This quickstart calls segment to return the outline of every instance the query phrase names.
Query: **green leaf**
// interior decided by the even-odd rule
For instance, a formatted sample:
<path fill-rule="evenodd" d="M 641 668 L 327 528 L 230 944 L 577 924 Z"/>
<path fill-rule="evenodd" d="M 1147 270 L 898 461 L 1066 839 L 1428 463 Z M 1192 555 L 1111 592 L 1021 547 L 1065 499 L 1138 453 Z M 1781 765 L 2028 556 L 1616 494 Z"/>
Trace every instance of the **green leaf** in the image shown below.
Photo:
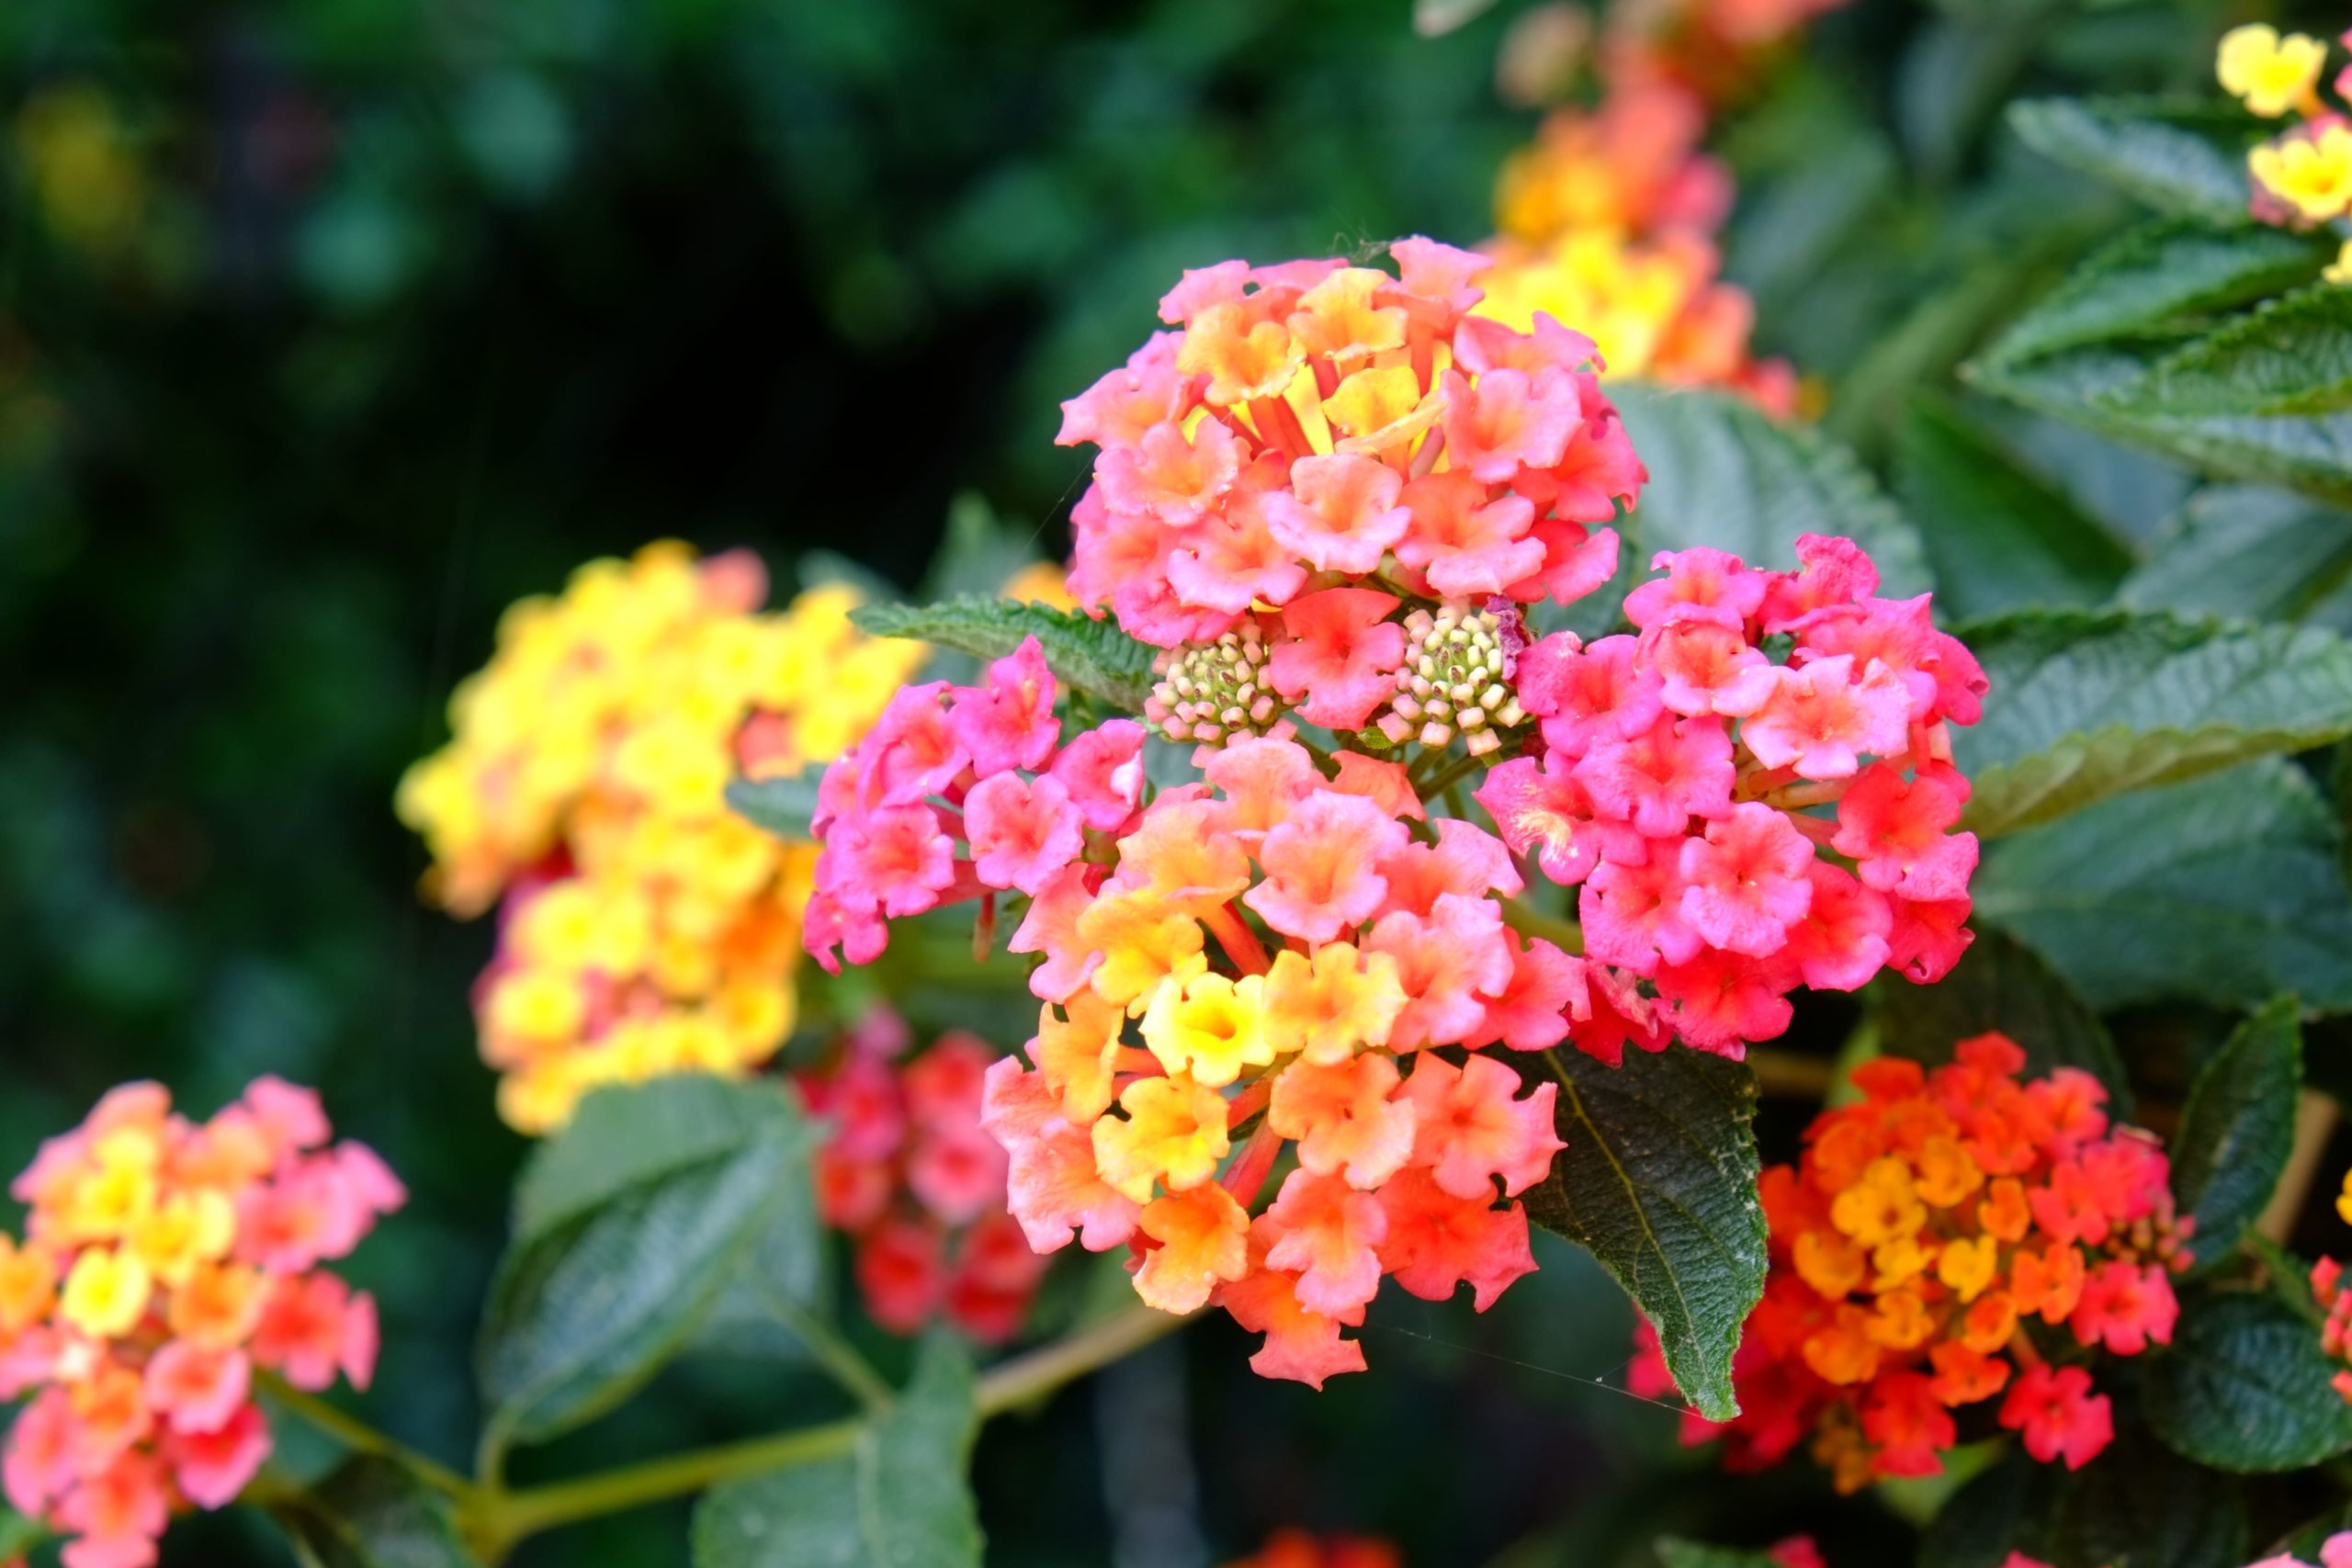
<path fill-rule="evenodd" d="M 273 1498 L 269 1506 L 304 1568 L 469 1568 L 477 1560 L 464 1548 L 447 1502 L 392 1461 L 360 1455 L 344 1463 L 314 1488 Z M 0 1532 L 0 1554 L 8 1550 L 5 1532 Z"/>
<path fill-rule="evenodd" d="M 2088 605 L 2108 599 L 2132 565 L 2131 554 L 2100 525 L 2082 513 L 2068 497 L 2023 468 L 2004 446 L 1947 401 L 1927 399 L 1914 404 L 1904 424 L 1897 491 L 1919 525 L 1934 567 L 1938 609 L 1954 619 L 1972 619 L 2025 606 Z"/>
<path fill-rule="evenodd" d="M 2228 1255 L 2267 1202 L 2284 1169 L 2293 1142 L 2301 1073 L 2299 1004 L 2290 996 L 2271 1001 L 2239 1027 L 2196 1077 L 2171 1145 L 2174 1190 L 2184 1213 L 2195 1217 L 2191 1251 L 2200 1266 Z"/>
<path fill-rule="evenodd" d="M 2352 735 L 2352 645 L 2327 630 L 2197 623 L 2161 613 L 2018 613 L 1961 632 L 1992 682 L 1979 725 L 1954 732 L 1955 758 L 1974 786 L 1965 825 L 1988 837 L 2056 818 L 2120 792 L 2209 773 L 2264 753 L 2304 750 Z"/>
<path fill-rule="evenodd" d="M 2171 1348 L 2153 1358 L 2144 1381 L 2143 1404 L 2151 1428 L 2177 1453 L 2214 1468 L 2239 1472 L 2271 1472 L 2304 1469 L 2352 1450 L 2352 1408 L 2329 1383 L 2335 1366 L 2321 1348 L 2317 1326 L 2285 1303 L 2265 1292 L 2237 1291 L 2193 1295 L 2185 1303 Z"/>
<path fill-rule="evenodd" d="M 969 1356 L 944 1332 L 924 1340 L 910 1383 L 883 1416 L 862 1428 L 846 1455 L 718 1486 L 695 1508 L 692 1545 L 695 1568 L 972 1568 L 981 1562 L 982 1539 L 965 1472 L 978 1425 Z"/>
<path fill-rule="evenodd" d="M 2126 1426 L 2108 1450 L 2081 1471 L 2060 1482 L 2055 1509 L 2033 1555 L 2063 1568 L 2236 1568 L 2245 1562 L 2246 1517 L 2236 1481 L 2177 1457 L 2143 1434 Z"/>
<path fill-rule="evenodd" d="M 1610 389 L 1651 475 L 1630 525 L 1644 564 L 1654 552 L 1708 546 L 1735 553 L 1753 566 L 1781 570 L 1795 566 L 1795 539 L 1808 533 L 1850 536 L 1872 555 L 1888 595 L 1913 595 L 1931 586 L 1918 534 L 1848 450 L 1810 429 L 1775 423 L 1745 402 L 1723 394 L 1627 385 Z"/>
<path fill-rule="evenodd" d="M 2319 1562 L 2323 1546 L 2332 1536 L 2352 1529 L 2352 1504 L 2339 1504 L 2304 1524 L 2273 1544 L 2265 1554 L 2265 1560 L 2278 1556 L 2292 1556 L 2306 1563 Z"/>
<path fill-rule="evenodd" d="M 2254 122 L 2237 109 L 2220 109 L 2206 101 L 2114 97 L 2092 99 L 2048 98 L 2016 102 L 2007 110 L 2011 127 L 2030 147 L 2056 162 L 2090 175 L 2155 209 L 2224 223 L 2243 220 L 2249 194 L 2244 152 L 2255 138 Z"/>
<path fill-rule="evenodd" d="M 2235 1480 L 2173 1455 L 2136 1427 L 2124 1423 L 2109 1448 L 2078 1472 L 2036 1462 L 2019 1448 L 1971 1481 L 1952 1498 L 1925 1535 L 1917 1568 L 2000 1568 L 2013 1551 L 2059 1568 L 2238 1568 L 2245 1560 L 2246 1521 Z"/>
<path fill-rule="evenodd" d="M 773 835 L 804 843 L 815 839 L 812 824 L 825 764 L 812 764 L 799 773 L 760 780 L 739 777 L 729 781 L 725 791 L 726 803 L 735 814 Z"/>
<path fill-rule="evenodd" d="M 2091 344 L 2177 329 L 2186 318 L 2264 299 L 2312 279 L 2328 256 L 2313 240 L 2280 229 L 2247 222 L 2220 224 L 2193 218 L 2159 220 L 2130 231 L 2091 254 L 2060 286 L 2015 321 L 1987 355 L 1995 360 L 2018 360 Z"/>
<path fill-rule="evenodd" d="M 2105 395 L 2108 405 L 2129 416 L 2163 418 L 2329 413 L 2352 407 L 2352 291 L 2334 284 L 2321 284 L 2266 303 L 2157 361 L 2147 375 Z"/>
<path fill-rule="evenodd" d="M 922 600 L 934 602 L 966 596 L 992 597 L 1001 592 L 1014 575 L 1035 559 L 1035 531 L 1016 527 L 1001 519 L 984 496 L 969 491 L 957 493 L 951 501 L 942 540 L 918 591 Z"/>
<path fill-rule="evenodd" d="M 1556 1083 L 1555 1124 L 1565 1145 L 1545 1181 L 1524 1194 L 1532 1221 L 1584 1246 L 1611 1272 L 1657 1328 L 1670 1372 L 1692 1406 L 1711 1419 L 1724 1420 L 1737 1413 L 1730 1366 L 1744 1320 L 1762 1293 L 1767 1260 L 1765 1219 L 1755 1191 L 1759 1164 L 1751 1125 L 1758 1092 L 1747 1066 L 1690 1049 L 1633 1053 L 1614 1070 L 1575 1050 L 1544 1051 L 1518 1064 L 1531 1083 Z"/>
<path fill-rule="evenodd" d="M 1871 992 L 1883 1050 L 1935 1066 L 1950 1061 L 1957 1043 L 1992 1031 L 2006 1034 L 2026 1051 L 2029 1075 L 2041 1077 L 2062 1066 L 2088 1070 L 2109 1088 L 2111 1110 L 2120 1116 L 2129 1113 L 2129 1080 L 2108 1030 L 2080 995 L 2041 959 L 2002 931 L 1980 928 L 1959 964 L 1939 984 L 1921 987 L 1887 975 L 1873 982 Z"/>
<path fill-rule="evenodd" d="M 2272 758 L 2185 784 L 2127 795 L 1991 847 L 1973 884 L 1978 919 L 2006 929 L 2040 953 L 2101 1010 L 2137 1002 L 2182 998 L 2250 1008 L 2290 990 L 2323 1011 L 2352 1008 L 2352 889 L 2346 888 L 2339 826 L 2314 785 L 2293 765 Z"/>
<path fill-rule="evenodd" d="M 26 1554 L 48 1538 L 48 1531 L 40 1522 L 16 1511 L 4 1503 L 0 1503 L 0 1562 L 12 1561 Z"/>
<path fill-rule="evenodd" d="M 2135 340 L 2089 345 L 2018 363 L 1979 361 L 1965 368 L 1966 378 L 1985 391 L 2220 476 L 2281 485 L 2336 504 L 2352 504 L 2352 413 L 2169 417 L 2134 412 L 2121 404 L 2132 386 L 2178 344 Z"/>
<path fill-rule="evenodd" d="M 1122 631 L 1112 619 L 1093 620 L 1081 614 L 1009 600 L 967 596 L 926 605 L 869 604 L 852 611 L 852 621 L 874 636 L 916 638 L 989 660 L 1012 652 L 1026 637 L 1037 637 L 1049 669 L 1065 685 L 1125 711 L 1140 712 L 1152 686 L 1154 649 Z"/>
<path fill-rule="evenodd" d="M 2118 593 L 2118 602 L 2131 607 L 2269 620 L 2311 621 L 2340 631 L 2352 625 L 2352 605 L 2344 591 L 2352 581 L 2352 517 L 2290 492 L 2253 484 L 2206 487 L 2191 497 L 2143 565 L 2125 580 Z"/>
<path fill-rule="evenodd" d="M 779 1089 L 686 1076 L 593 1097 L 569 1129 L 545 1147 L 524 1179 L 518 1199 L 517 1235 L 493 1280 L 479 1352 L 492 1432 L 501 1440 L 537 1441 L 581 1424 L 626 1399 L 693 1338 L 768 1229 L 787 1192 L 807 1185 L 810 1134 Z"/>
<path fill-rule="evenodd" d="M 583 1214 L 625 1198 L 634 1190 L 735 1155 L 764 1134 L 802 1142 L 812 1136 L 790 1092 L 778 1080 L 729 1080 L 705 1074 L 676 1074 L 638 1084 L 605 1086 L 586 1095 L 565 1130 L 538 1145 L 516 1180 L 514 1220 L 514 1242 L 528 1243 Z"/>

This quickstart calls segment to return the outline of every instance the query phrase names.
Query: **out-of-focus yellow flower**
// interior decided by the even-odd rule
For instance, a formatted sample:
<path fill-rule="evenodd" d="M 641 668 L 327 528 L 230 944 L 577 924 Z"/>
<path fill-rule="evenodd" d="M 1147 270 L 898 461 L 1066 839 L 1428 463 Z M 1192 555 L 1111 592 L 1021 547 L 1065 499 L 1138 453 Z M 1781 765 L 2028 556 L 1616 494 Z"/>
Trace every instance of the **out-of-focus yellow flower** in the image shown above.
<path fill-rule="evenodd" d="M 561 597 L 525 599 L 503 616 L 492 664 L 461 684 L 450 704 L 454 739 L 402 779 L 397 808 L 433 852 L 427 893 L 461 916 L 506 900 L 499 952 L 476 993 L 484 1058 L 502 1072 L 501 1113 L 527 1133 L 559 1127 L 591 1088 L 681 1071 L 746 1072 L 773 1055 L 795 1023 L 799 912 L 806 900 L 814 846 L 788 844 L 733 816 L 723 800 L 729 777 L 786 775 L 836 757 L 862 734 L 923 659 L 921 645 L 865 637 L 847 619 L 857 596 L 839 586 L 808 591 L 781 612 L 758 613 L 766 581 L 753 558 L 738 553 L 698 560 L 686 546 L 662 542 L 627 561 L 597 560 L 579 569 Z"/>
<path fill-rule="evenodd" d="M 110 99 L 93 85 L 74 82 L 47 89 L 30 97 L 17 116 L 16 142 L 44 221 L 65 242 L 95 255 L 117 254 L 136 237 L 145 203 L 145 181 L 127 131 Z"/>
<path fill-rule="evenodd" d="M 2248 155 L 2251 176 L 2265 190 L 2310 222 L 2326 221 L 2352 208 L 2352 128 L 2331 122 L 2312 130 L 2309 134 L 2294 134 L 2255 147 Z"/>
<path fill-rule="evenodd" d="M 2346 241 L 2340 248 L 2336 260 L 2323 269 L 2322 277 L 2326 281 L 2337 285 L 2352 284 L 2352 241 Z"/>
<path fill-rule="evenodd" d="M 1040 604 L 1056 609 L 1074 611 L 1078 608 L 1077 601 L 1069 590 L 1067 568 L 1052 562 L 1036 561 L 1016 571 L 1004 585 L 1003 595 L 1012 599 Z"/>
<path fill-rule="evenodd" d="M 2222 88 L 2244 101 L 2249 111 L 2263 118 L 2278 118 L 2296 108 L 2306 114 L 2317 113 L 2316 85 L 2326 56 L 2325 42 L 2305 34 L 2282 34 L 2267 23 L 2252 23 L 2233 28 L 2222 39 L 2216 56 L 2216 73 Z"/>

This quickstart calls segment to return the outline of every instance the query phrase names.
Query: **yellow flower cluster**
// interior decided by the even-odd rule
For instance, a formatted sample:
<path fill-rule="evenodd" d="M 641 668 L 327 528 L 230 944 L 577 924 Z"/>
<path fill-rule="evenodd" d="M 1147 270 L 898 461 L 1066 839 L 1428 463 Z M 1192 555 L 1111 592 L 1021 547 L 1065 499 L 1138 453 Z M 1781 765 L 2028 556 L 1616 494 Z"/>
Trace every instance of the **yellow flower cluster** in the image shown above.
<path fill-rule="evenodd" d="M 1532 142 L 1507 161 L 1497 186 L 1497 219 L 1502 234 L 1487 247 L 1496 264 L 1476 279 L 1487 297 L 1473 312 L 1526 332 L 1539 311 L 1591 334 L 1611 377 L 1644 377 L 1676 385 L 1722 387 L 1741 392 L 1778 414 L 1792 412 L 1797 385 L 1785 363 L 1756 361 L 1748 346 L 1754 307 L 1745 292 L 1721 280 L 1714 238 L 1733 194 L 1727 172 L 1698 150 L 1707 122 L 1703 103 L 1685 89 L 1657 81 L 1614 87 L 1597 109 L 1557 109 Z"/>
<path fill-rule="evenodd" d="M 847 619 L 855 594 L 837 586 L 806 592 L 782 612 L 760 614 L 766 580 L 755 558 L 739 552 L 701 560 L 684 545 L 659 543 L 626 561 L 604 558 L 580 568 L 560 597 L 523 600 L 501 622 L 495 658 L 452 697 L 450 745 L 416 764 L 401 783 L 397 809 L 432 850 L 426 892 L 457 915 L 472 916 L 504 897 L 499 951 L 475 994 L 483 1056 L 503 1074 L 501 1113 L 526 1133 L 559 1127 L 590 1088 L 677 1071 L 743 1072 L 767 1060 L 791 1031 L 797 1010 L 792 981 L 814 847 L 784 843 L 729 812 L 723 789 L 736 771 L 775 776 L 833 759 L 857 739 L 922 660 L 920 645 L 865 637 Z"/>
<path fill-rule="evenodd" d="M 2328 51 L 2324 40 L 2301 33 L 2282 34 L 2269 24 L 2253 23 L 2233 28 L 2222 38 L 2216 55 L 2216 74 L 2222 87 L 2259 118 L 2297 117 L 2298 123 L 2250 151 L 2246 166 L 2255 187 L 2254 214 L 2266 220 L 2300 228 L 2327 222 L 2352 212 L 2352 128 L 2321 98 L 2319 85 Z M 2352 282 L 2352 243 L 2324 274 L 2330 283 Z M 2346 95 L 2352 70 L 2346 71 L 2334 84 L 2339 96 Z"/>

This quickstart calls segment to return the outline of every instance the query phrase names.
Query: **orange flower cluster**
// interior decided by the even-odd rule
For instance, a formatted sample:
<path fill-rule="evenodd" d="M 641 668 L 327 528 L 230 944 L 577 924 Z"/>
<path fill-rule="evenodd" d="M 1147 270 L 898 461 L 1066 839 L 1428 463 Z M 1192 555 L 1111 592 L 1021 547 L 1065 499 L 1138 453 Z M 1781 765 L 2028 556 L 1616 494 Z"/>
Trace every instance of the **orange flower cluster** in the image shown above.
<path fill-rule="evenodd" d="M 1613 85 L 1597 110 L 1556 109 L 1533 141 L 1506 163 L 1498 183 L 1496 207 L 1500 235 L 1487 247 L 1496 263 L 1475 280 L 1487 295 L 1474 313 L 1526 331 L 1538 312 L 1577 322 L 1592 336 L 1611 374 L 1735 389 L 1777 415 L 1793 412 L 1798 387 L 1786 362 L 1755 360 L 1748 345 L 1755 310 L 1745 291 L 1719 280 L 1720 257 L 1714 238 L 1730 209 L 1733 187 L 1728 171 L 1698 150 L 1708 122 L 1703 100 L 1685 87 L 1661 79 Z"/>
<path fill-rule="evenodd" d="M 942 1314 L 976 1340 L 998 1344 L 1016 1335 L 1051 1260 L 1033 1251 L 1007 1208 L 1005 1152 L 981 1125 L 984 1075 L 1001 1053 L 975 1035 L 951 1031 L 910 1059 L 910 1031 L 896 1014 L 879 1009 L 845 1035 L 830 1062 L 795 1075 L 810 1111 L 832 1129 L 816 1161 L 820 1217 L 854 1242 L 854 1274 L 869 1316 L 893 1334 L 912 1335 Z"/>
<path fill-rule="evenodd" d="M 815 849 L 782 841 L 730 813 L 722 794 L 736 771 L 767 777 L 839 756 L 866 728 L 922 657 L 920 645 L 864 637 L 846 620 L 855 597 L 843 588 L 811 590 L 781 613 L 757 614 L 767 582 L 757 558 L 741 550 L 700 560 L 684 545 L 665 543 L 580 568 L 561 597 L 525 599 L 505 615 L 492 665 L 460 685 L 451 703 L 453 741 L 413 768 L 400 787 L 399 812 L 433 849 L 428 891 L 454 913 L 472 916 L 503 896 L 498 952 L 475 990 L 483 1057 L 503 1073 L 500 1111 L 517 1129 L 535 1134 L 560 1126 L 591 1088 L 685 1070 L 741 1074 L 769 1059 L 792 1028 L 797 1007 L 792 981 Z"/>
<path fill-rule="evenodd" d="M 1861 1100 L 1825 1111 L 1808 1131 L 1801 1164 L 1767 1169 L 1759 1186 L 1771 1230 L 1772 1272 L 1735 1362 L 1742 1415 L 1725 1427 L 1696 1423 L 1688 1438 L 1724 1437 L 1735 1469 L 1774 1463 L 1805 1438 L 1845 1491 L 1879 1477 L 1935 1474 L 1958 1435 L 1953 1411 L 2002 1396 L 1996 1416 L 2039 1460 L 2080 1467 L 2112 1438 L 2111 1409 L 2084 1365 L 2048 1360 L 2024 1328 L 2030 1320 L 2069 1328 L 2078 1348 L 2128 1356 L 2170 1340 L 2178 1310 L 2168 1277 L 2187 1264 L 2188 1219 L 2175 1215 L 2167 1158 L 2149 1134 L 2109 1122 L 2098 1080 L 2074 1068 L 2020 1083 L 2025 1054 L 2007 1038 L 1992 1033 L 1960 1043 L 1953 1063 L 1927 1073 L 1916 1062 L 1883 1057 L 1855 1070 Z"/>
<path fill-rule="evenodd" d="M 108 1094 L 78 1130 L 50 1141 L 9 1190 L 31 1211 L 22 1245 L 0 1235 L 0 1399 L 26 1401 L 6 1443 L 5 1492 L 15 1508 L 74 1537 L 63 1551 L 67 1568 L 149 1568 L 171 1514 L 188 1507 L 224 1508 L 242 1492 L 271 1450 L 270 1428 L 252 1396 L 257 1370 L 273 1371 L 296 1388 L 322 1391 L 339 1377 L 365 1389 L 377 1359 L 375 1303 L 321 1265 L 345 1257 L 406 1193 L 380 1159 L 358 1143 L 335 1144 L 315 1095 L 266 1077 L 205 1124 L 174 1114 L 168 1092 L 154 1083 L 130 1084 Z"/>

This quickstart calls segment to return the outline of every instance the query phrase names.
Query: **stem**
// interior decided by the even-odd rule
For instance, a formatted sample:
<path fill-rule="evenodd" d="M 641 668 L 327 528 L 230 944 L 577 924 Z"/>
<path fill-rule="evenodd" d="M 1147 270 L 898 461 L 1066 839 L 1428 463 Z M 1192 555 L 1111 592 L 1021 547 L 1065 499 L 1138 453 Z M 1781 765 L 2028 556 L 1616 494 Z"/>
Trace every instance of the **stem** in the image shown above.
<path fill-rule="evenodd" d="M 521 1540 L 552 1528 L 700 1492 L 723 1482 L 838 1457 L 849 1452 L 868 1426 L 865 1419 L 850 1418 L 786 1433 L 633 1465 L 587 1477 L 509 1494 L 493 1504 L 483 1529 L 491 1558 L 498 1558 Z"/>
<path fill-rule="evenodd" d="M 1486 766 L 1487 758 L 1478 755 L 1468 755 L 1457 760 L 1439 773 L 1423 785 L 1421 791 L 1424 800 L 1434 798 L 1459 780 Z"/>
<path fill-rule="evenodd" d="M 2306 1088 L 2300 1095 L 2290 1156 L 2271 1200 L 2256 1223 L 2256 1233 L 2282 1245 L 2300 1216 L 2335 1126 L 2338 1113 L 2335 1101 L 2324 1094 Z"/>
<path fill-rule="evenodd" d="M 888 1384 L 860 1352 L 831 1327 L 789 1302 L 772 1298 L 767 1304 L 772 1314 L 808 1350 L 820 1368 L 869 1413 L 877 1414 L 888 1407 L 894 1396 Z"/>
<path fill-rule="evenodd" d="M 275 1373 L 256 1372 L 256 1384 L 275 1402 L 312 1427 L 355 1451 L 378 1456 L 399 1463 L 432 1487 L 461 1502 L 471 1499 L 478 1492 L 473 1483 L 449 1468 L 409 1448 L 328 1402 L 289 1385 Z"/>
<path fill-rule="evenodd" d="M 656 1460 L 575 1480 L 485 1498 L 475 1534 L 493 1562 L 522 1540 L 542 1531 L 626 1509 L 695 1494 L 721 1483 L 848 1455 L 888 1404 L 867 1416 Z M 1191 1319 L 1141 1305 L 1000 1365 L 978 1381 L 976 1410 L 982 1420 L 1027 1404 L 1187 1324 Z"/>

